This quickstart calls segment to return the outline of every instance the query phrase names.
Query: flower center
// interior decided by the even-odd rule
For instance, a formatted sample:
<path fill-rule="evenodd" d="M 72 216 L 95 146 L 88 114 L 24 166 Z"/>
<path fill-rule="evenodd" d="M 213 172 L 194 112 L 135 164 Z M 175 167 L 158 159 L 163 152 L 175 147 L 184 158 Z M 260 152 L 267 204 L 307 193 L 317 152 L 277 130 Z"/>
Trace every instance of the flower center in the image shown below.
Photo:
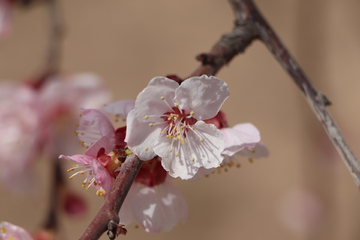
<path fill-rule="evenodd" d="M 194 126 L 197 121 L 193 116 L 196 113 L 193 111 L 187 113 L 183 110 L 179 108 L 179 104 L 175 103 L 173 108 L 169 105 L 164 96 L 161 96 L 161 100 L 166 104 L 169 110 L 162 115 L 147 115 L 143 118 L 146 120 L 150 118 L 155 118 L 158 122 L 149 123 L 150 127 L 161 124 L 163 125 L 165 120 L 166 124 L 167 123 L 165 128 L 163 128 L 161 132 L 161 136 L 165 136 L 171 140 L 169 151 L 170 153 L 175 152 L 175 157 L 179 157 L 179 153 L 182 145 L 187 144 L 190 152 L 193 157 L 191 144 L 185 139 L 189 131 L 193 132 L 195 136 L 200 142 L 204 142 L 204 138 L 202 136 L 199 131 L 196 130 Z M 196 160 L 191 156 L 191 162 Z M 148 151 L 147 146 L 144 151 Z M 173 150 L 176 149 L 176 151 Z"/>

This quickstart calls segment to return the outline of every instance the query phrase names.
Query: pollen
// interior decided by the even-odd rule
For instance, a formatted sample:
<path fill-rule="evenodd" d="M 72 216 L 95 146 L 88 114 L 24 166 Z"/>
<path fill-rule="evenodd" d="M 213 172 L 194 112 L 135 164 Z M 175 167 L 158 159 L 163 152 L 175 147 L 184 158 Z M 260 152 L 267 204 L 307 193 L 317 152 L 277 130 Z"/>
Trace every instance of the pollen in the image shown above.
<path fill-rule="evenodd" d="M 202 138 L 200 138 L 200 142 L 204 142 L 204 139 Z"/>
<path fill-rule="evenodd" d="M 165 100 L 165 97 L 163 96 L 161 96 L 161 100 Z"/>
<path fill-rule="evenodd" d="M 85 189 L 86 184 L 84 181 L 82 184 L 83 189 L 84 187 Z"/>
<path fill-rule="evenodd" d="M 153 123 L 150 123 L 149 126 L 152 127 L 153 127 Z"/>
<path fill-rule="evenodd" d="M 6 233 L 6 229 L 4 228 L 0 228 L 1 233 Z"/>
<path fill-rule="evenodd" d="M 194 162 L 196 160 L 194 158 L 190 158 L 192 159 L 190 160 Z"/>
<path fill-rule="evenodd" d="M 181 143 L 182 145 L 186 143 L 185 142 L 184 140 L 181 140 Z"/>
<path fill-rule="evenodd" d="M 74 132 L 75 136 L 78 136 L 78 133 L 75 129 Z"/>
<path fill-rule="evenodd" d="M 190 114 L 192 117 L 194 115 L 194 111 L 191 111 Z"/>
<path fill-rule="evenodd" d="M 150 149 L 147 147 L 146 146 L 145 151 L 148 151 Z"/>
<path fill-rule="evenodd" d="M 161 131 L 161 134 L 164 134 L 164 131 Z"/>
<path fill-rule="evenodd" d="M 180 155 L 177 153 L 175 153 L 175 156 L 178 157 Z"/>
<path fill-rule="evenodd" d="M 179 104 L 175 103 L 174 105 L 177 109 L 179 106 Z"/>
<path fill-rule="evenodd" d="M 181 140 L 181 136 L 176 137 L 180 140 Z"/>
<path fill-rule="evenodd" d="M 170 154 L 173 150 L 171 149 L 169 149 Z"/>
<path fill-rule="evenodd" d="M 144 118 L 147 119 L 149 118 L 147 114 Z"/>
<path fill-rule="evenodd" d="M 249 150 L 253 153 L 255 153 L 255 149 L 253 149 Z"/>

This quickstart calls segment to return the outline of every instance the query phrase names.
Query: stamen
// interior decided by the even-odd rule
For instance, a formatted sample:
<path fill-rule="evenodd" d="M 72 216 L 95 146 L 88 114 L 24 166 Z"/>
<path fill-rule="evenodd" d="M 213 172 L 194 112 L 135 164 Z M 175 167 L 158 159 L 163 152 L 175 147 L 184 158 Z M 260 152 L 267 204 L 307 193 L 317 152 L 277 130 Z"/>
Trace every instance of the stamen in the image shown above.
<path fill-rule="evenodd" d="M 143 118 L 148 119 L 148 115 L 147 115 Z M 98 189 L 98 191 L 99 191 L 99 190 Z"/>
<path fill-rule="evenodd" d="M 149 126 L 152 127 L 153 127 L 153 123 L 150 123 Z"/>
<path fill-rule="evenodd" d="M 0 228 L 1 233 L 6 233 L 6 229 L 4 228 Z"/>
<path fill-rule="evenodd" d="M 179 106 L 179 104 L 175 103 L 174 105 L 177 109 Z"/>
<path fill-rule="evenodd" d="M 148 151 L 149 150 L 148 147 L 145 147 L 145 151 Z"/>
<path fill-rule="evenodd" d="M 248 159 L 250 163 L 253 163 L 253 158 L 251 157 Z"/>
<path fill-rule="evenodd" d="M 190 114 L 192 117 L 194 115 L 194 111 L 191 111 Z"/>
<path fill-rule="evenodd" d="M 161 101 L 162 99 L 171 111 L 172 113 L 173 111 L 173 110 L 170 106 L 165 99 L 165 98 L 164 96 L 161 97 Z"/>
<path fill-rule="evenodd" d="M 178 157 L 180 155 L 177 153 L 175 153 L 175 156 Z"/>
<path fill-rule="evenodd" d="M 255 149 L 253 149 L 249 150 L 253 153 L 255 153 Z"/>

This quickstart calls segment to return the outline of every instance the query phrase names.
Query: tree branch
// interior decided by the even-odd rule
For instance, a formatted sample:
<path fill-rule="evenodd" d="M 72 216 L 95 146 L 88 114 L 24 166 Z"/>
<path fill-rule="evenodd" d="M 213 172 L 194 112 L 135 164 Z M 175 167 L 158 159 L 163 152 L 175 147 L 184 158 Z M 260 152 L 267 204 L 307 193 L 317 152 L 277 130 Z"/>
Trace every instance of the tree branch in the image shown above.
<path fill-rule="evenodd" d="M 118 214 L 120 209 L 129 190 L 136 176 L 142 165 L 143 161 L 138 158 L 135 154 L 132 154 L 127 157 L 125 161 L 122 165 L 119 174 L 114 182 L 112 189 L 107 195 L 103 204 L 99 211 L 82 235 L 79 239 L 82 240 L 93 240 L 97 239 L 107 230 L 109 230 L 108 234 L 110 239 L 114 239 L 117 234 L 119 234 L 119 228 L 121 231 L 121 227 L 117 224 L 119 223 L 119 218 Z"/>

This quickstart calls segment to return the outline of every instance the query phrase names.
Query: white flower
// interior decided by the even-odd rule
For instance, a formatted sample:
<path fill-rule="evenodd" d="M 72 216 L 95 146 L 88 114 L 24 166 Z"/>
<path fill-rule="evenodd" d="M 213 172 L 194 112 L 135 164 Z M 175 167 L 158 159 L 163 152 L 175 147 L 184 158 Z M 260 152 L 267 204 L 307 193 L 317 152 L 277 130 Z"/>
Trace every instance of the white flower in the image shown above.
<path fill-rule="evenodd" d="M 130 149 L 142 160 L 149 160 L 157 155 L 163 158 L 162 165 L 169 173 L 172 177 L 179 177 L 183 179 L 188 179 L 194 176 L 200 167 L 209 168 L 219 167 L 223 159 L 222 152 L 225 146 L 225 142 L 224 135 L 213 124 L 206 124 L 203 120 L 210 119 L 216 115 L 229 95 L 228 85 L 219 78 L 203 76 L 199 77 L 193 77 L 183 82 L 180 86 L 175 81 L 162 77 L 156 77 L 151 80 L 149 84 L 138 96 L 135 103 L 135 109 L 129 113 L 127 120 L 127 133 L 125 141 L 127 142 Z"/>

